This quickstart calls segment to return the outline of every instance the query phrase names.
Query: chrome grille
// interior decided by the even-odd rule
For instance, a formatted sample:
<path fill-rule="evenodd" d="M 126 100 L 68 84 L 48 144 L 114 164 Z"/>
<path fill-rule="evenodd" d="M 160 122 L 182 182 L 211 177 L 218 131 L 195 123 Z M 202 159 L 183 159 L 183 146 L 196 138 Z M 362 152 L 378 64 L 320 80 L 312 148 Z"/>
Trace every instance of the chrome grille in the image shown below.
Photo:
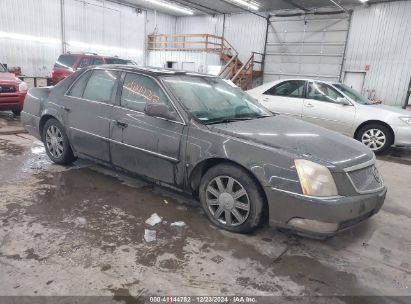
<path fill-rule="evenodd" d="M 348 171 L 348 175 L 353 185 L 357 192 L 362 193 L 372 192 L 382 188 L 383 186 L 383 182 L 382 178 L 377 169 L 375 165 L 374 165 L 363 168 L 349 172 Z"/>
<path fill-rule="evenodd" d="M 0 85 L 0 93 L 12 93 L 16 92 L 16 87 L 14 86 L 10 86 Z"/>

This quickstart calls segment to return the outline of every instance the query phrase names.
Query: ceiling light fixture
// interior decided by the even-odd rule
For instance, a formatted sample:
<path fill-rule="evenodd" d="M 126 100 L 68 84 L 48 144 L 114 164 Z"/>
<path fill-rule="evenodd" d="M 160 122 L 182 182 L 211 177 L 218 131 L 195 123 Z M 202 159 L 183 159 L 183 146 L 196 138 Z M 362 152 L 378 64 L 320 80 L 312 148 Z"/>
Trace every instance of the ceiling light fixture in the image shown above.
<path fill-rule="evenodd" d="M 358 0 L 363 3 L 369 2 L 368 1 L 368 0 Z"/>
<path fill-rule="evenodd" d="M 250 2 L 243 0 L 230 0 L 233 2 L 252 10 L 256 10 L 255 11 L 259 10 L 259 7 L 256 2 Z"/>
<path fill-rule="evenodd" d="M 192 15 L 195 13 L 192 10 L 179 6 L 169 3 L 161 1 L 155 0 L 142 0 L 151 3 L 155 5 L 167 8 L 171 10 L 177 11 L 185 14 Z"/>

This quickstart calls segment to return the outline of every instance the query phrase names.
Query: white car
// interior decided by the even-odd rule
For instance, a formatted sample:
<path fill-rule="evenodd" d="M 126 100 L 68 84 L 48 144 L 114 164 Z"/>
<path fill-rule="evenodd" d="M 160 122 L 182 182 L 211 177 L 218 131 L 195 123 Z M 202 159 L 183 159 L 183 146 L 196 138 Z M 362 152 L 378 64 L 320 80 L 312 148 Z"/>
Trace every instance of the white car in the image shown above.
<path fill-rule="evenodd" d="M 264 84 L 247 92 L 272 112 L 292 116 L 344 134 L 359 140 L 376 153 L 382 153 L 392 146 L 411 146 L 411 112 L 390 106 L 374 104 L 359 93 L 344 84 L 307 79 L 284 79 Z"/>

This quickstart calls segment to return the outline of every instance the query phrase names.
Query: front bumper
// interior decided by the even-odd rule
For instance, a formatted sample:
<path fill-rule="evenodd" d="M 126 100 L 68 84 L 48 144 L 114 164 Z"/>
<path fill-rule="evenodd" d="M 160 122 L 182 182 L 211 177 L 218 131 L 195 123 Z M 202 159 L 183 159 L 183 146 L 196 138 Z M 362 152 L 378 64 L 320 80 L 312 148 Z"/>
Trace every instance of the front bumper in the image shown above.
<path fill-rule="evenodd" d="M 394 131 L 395 133 L 395 140 L 394 145 L 397 146 L 411 146 L 411 126 L 404 124 L 404 126 L 398 127 L 396 127 Z"/>
<path fill-rule="evenodd" d="M 24 102 L 27 92 L 17 92 L 13 93 L 0 93 L 0 110 L 2 111 L 6 110 L 23 109 Z"/>
<path fill-rule="evenodd" d="M 321 199 L 283 191 L 272 188 L 265 188 L 269 205 L 269 217 L 270 225 L 290 229 L 300 233 L 305 234 L 322 237 L 332 236 L 338 232 L 345 230 L 365 220 L 378 212 L 381 208 L 384 202 L 387 190 L 385 188 L 377 192 L 368 194 L 352 196 L 328 198 Z"/>

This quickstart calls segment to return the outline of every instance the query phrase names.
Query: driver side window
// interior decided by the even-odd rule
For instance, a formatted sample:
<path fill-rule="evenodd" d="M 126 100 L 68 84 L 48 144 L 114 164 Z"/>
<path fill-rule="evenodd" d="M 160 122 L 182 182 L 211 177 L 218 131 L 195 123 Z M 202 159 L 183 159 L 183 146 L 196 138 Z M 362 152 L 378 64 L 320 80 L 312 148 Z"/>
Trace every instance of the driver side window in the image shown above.
<path fill-rule="evenodd" d="M 279 96 L 289 97 L 296 98 L 302 98 L 303 96 L 305 81 L 297 80 L 293 80 L 291 81 L 286 81 L 276 85 L 265 92 L 263 93 L 264 95 Z"/>
<path fill-rule="evenodd" d="M 329 102 L 338 103 L 337 99 L 339 98 L 343 98 L 343 97 L 340 93 L 330 86 L 326 84 L 317 82 L 313 82 L 309 83 L 308 88 L 307 98 L 325 102 Z"/>

